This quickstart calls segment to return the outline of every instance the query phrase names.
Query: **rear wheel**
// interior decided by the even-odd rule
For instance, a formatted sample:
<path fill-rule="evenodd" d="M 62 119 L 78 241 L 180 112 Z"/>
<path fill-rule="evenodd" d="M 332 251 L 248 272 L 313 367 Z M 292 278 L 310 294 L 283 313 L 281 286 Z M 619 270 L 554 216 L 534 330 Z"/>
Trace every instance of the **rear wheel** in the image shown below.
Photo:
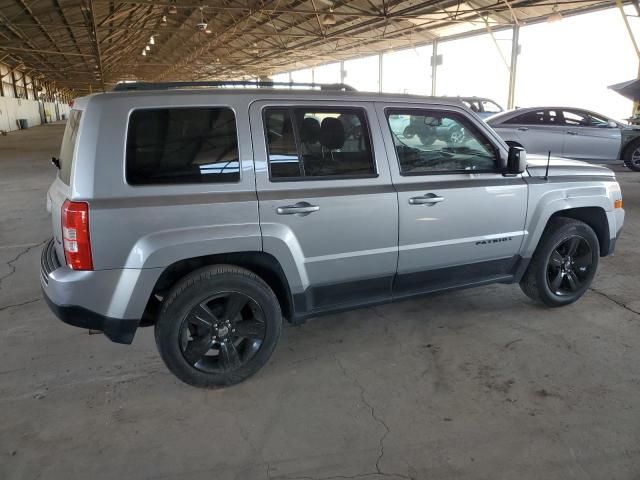
<path fill-rule="evenodd" d="M 599 244 L 596 234 L 587 224 L 574 219 L 558 217 L 550 221 L 532 258 L 526 273 L 520 283 L 521 288 L 526 295 L 533 299 L 554 307 L 573 303 L 583 295 L 589 287 L 595 275 L 599 258 Z"/>
<path fill-rule="evenodd" d="M 240 382 L 255 373 L 267 362 L 274 350 L 280 334 L 282 321 L 280 306 L 274 293 L 265 282 L 248 270 L 227 264 L 199 269 L 178 282 L 167 296 L 155 327 L 155 338 L 160 355 L 171 372 L 184 382 L 194 386 L 211 388 L 231 385 Z"/>
<path fill-rule="evenodd" d="M 632 141 L 629 145 L 625 150 L 623 157 L 625 165 L 629 168 L 635 171 L 640 172 L 640 139 L 635 139 L 637 140 Z"/>

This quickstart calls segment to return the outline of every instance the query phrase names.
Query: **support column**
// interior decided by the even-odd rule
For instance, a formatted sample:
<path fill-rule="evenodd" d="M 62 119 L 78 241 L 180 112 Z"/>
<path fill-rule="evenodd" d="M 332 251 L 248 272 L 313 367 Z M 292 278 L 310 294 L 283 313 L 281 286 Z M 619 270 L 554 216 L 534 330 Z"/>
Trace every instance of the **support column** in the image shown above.
<path fill-rule="evenodd" d="M 19 98 L 18 94 L 17 85 L 15 74 L 15 70 L 12 70 L 11 73 L 11 77 L 14 94 L 14 98 Z"/>
<path fill-rule="evenodd" d="M 520 26 L 514 24 L 512 34 L 511 57 L 509 73 L 509 84 L 507 108 L 510 109 L 514 108 L 515 98 L 516 75 L 517 71 L 517 61 L 519 53 L 519 34 Z"/>
<path fill-rule="evenodd" d="M 340 83 L 344 84 L 345 82 L 345 73 L 346 73 L 344 69 L 344 61 L 341 60 L 340 63 Z"/>
<path fill-rule="evenodd" d="M 25 98 L 27 100 L 29 100 L 28 85 L 26 77 L 28 75 L 25 73 L 23 73 L 22 79 L 23 83 Z"/>
<path fill-rule="evenodd" d="M 431 95 L 434 96 L 436 95 L 437 71 L 438 61 L 438 45 L 439 43 L 437 39 L 433 41 L 432 47 L 431 68 L 431 79 L 432 83 L 431 88 Z"/>
<path fill-rule="evenodd" d="M 638 77 L 640 80 L 640 48 L 634 34 L 626 14 L 624 10 L 624 6 L 622 0 L 616 0 L 616 4 L 621 14 L 630 39 L 634 48 L 639 62 Z M 632 116 L 636 117 L 636 114 L 640 113 L 640 103 L 637 101 L 633 101 L 633 111 Z"/>

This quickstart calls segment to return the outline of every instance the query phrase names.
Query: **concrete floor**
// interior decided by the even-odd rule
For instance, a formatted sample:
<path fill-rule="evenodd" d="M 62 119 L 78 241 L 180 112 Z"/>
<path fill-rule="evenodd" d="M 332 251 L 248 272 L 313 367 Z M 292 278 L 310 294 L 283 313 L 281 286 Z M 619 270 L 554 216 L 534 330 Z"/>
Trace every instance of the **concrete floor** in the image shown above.
<path fill-rule="evenodd" d="M 445 294 L 326 317 L 299 327 L 287 327 L 271 362 L 254 379 L 220 392 L 199 390 L 183 385 L 167 372 L 156 351 L 151 328 L 140 330 L 132 346 L 122 346 L 57 321 L 40 298 L 39 273 L 40 246 L 50 237 L 50 222 L 45 210 L 45 192 L 55 174 L 48 157 L 57 153 L 62 125 L 35 127 L 0 139 L 0 479 L 294 479 L 360 478 L 365 479 L 640 479 L 640 276 L 640 175 L 615 166 L 624 191 L 627 222 L 615 257 L 603 259 L 593 290 L 575 305 L 553 310 L 532 304 L 516 286 L 499 285 Z"/>

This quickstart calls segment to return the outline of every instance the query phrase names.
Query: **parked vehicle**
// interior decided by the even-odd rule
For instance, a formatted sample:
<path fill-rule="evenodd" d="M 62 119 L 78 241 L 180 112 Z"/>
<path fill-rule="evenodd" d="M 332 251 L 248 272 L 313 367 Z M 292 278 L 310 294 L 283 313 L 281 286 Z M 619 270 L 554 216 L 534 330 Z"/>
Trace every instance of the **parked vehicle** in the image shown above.
<path fill-rule="evenodd" d="M 114 342 L 131 343 L 139 325 L 154 325 L 157 346 L 164 363 L 180 380 L 195 386 L 216 387 L 240 382 L 259 370 L 271 356 L 281 332 L 282 319 L 297 323 L 322 314 L 412 297 L 430 292 L 495 283 L 519 283 L 526 295 L 549 306 L 567 305 L 582 297 L 594 277 L 600 256 L 611 255 L 624 219 L 620 189 L 613 172 L 604 167 L 567 160 L 554 161 L 546 175 L 546 159 L 528 158 L 521 148 L 507 146 L 494 131 L 455 100 L 351 92 L 257 89 L 175 88 L 174 84 L 143 84 L 126 87 L 134 91 L 95 94 L 75 101 L 62 141 L 58 174 L 46 196 L 54 235 L 42 252 L 41 284 L 49 306 L 58 317 L 71 325 L 103 331 Z M 407 138 L 391 119 L 408 116 L 407 123 L 438 128 L 450 122 L 465 132 L 464 142 L 454 145 L 437 138 L 427 146 L 416 137 Z"/>
<path fill-rule="evenodd" d="M 635 171 L 640 171 L 640 128 L 623 124 L 599 114 L 585 110 L 561 107 L 533 107 L 513 110 L 487 118 L 487 123 L 510 145 L 523 146 L 529 153 L 546 154 L 550 151 L 552 155 L 581 160 L 602 161 L 623 160 L 626 166 Z"/>
<path fill-rule="evenodd" d="M 501 113 L 504 109 L 497 103 L 491 99 L 479 97 L 459 97 L 460 101 L 478 115 L 480 118 L 485 119 L 491 116 Z"/>

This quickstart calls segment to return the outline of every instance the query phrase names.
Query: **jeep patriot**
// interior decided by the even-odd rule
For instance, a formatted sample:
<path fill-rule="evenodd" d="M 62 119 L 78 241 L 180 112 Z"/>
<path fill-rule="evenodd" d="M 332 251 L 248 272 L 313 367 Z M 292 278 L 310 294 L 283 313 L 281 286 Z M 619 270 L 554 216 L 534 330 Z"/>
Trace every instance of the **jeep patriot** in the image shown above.
<path fill-rule="evenodd" d="M 202 387 L 220 387 L 240 382 L 259 370 L 269 359 L 280 336 L 283 319 L 296 323 L 322 314 L 398 300 L 437 291 L 498 283 L 518 283 L 528 297 L 555 308 L 578 300 L 592 283 L 600 258 L 612 253 L 624 219 L 620 187 L 611 169 L 577 161 L 528 157 L 522 148 L 510 147 L 486 124 L 456 99 L 361 93 L 339 87 L 306 89 L 244 88 L 143 83 L 116 87 L 113 91 L 77 99 L 70 114 L 56 163 L 60 169 L 47 194 L 53 236 L 41 253 L 41 286 L 50 308 L 64 323 L 101 331 L 114 342 L 130 344 L 139 326 L 153 324 L 159 353 L 169 370 L 186 383 Z M 456 141 L 437 133 L 455 125 Z M 412 126 L 412 135 L 404 135 L 407 124 Z"/>

